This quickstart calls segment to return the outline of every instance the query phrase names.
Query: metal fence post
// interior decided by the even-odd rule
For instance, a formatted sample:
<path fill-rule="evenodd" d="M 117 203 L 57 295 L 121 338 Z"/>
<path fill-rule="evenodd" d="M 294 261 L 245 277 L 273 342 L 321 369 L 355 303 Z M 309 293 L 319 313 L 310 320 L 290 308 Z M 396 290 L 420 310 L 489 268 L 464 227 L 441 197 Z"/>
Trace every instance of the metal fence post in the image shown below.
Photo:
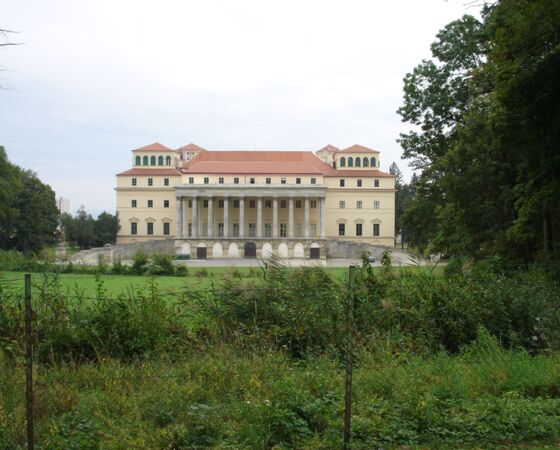
<path fill-rule="evenodd" d="M 351 417 L 352 395 L 352 376 L 353 354 L 353 336 L 354 314 L 354 295 L 356 271 L 356 266 L 349 266 L 349 290 L 347 298 L 347 331 L 346 354 L 345 394 L 344 424 L 343 447 L 344 450 L 348 450 L 351 437 Z"/>
<path fill-rule="evenodd" d="M 31 274 L 25 274 L 25 337 L 26 359 L 26 407 L 27 429 L 27 446 L 28 450 L 34 450 L 34 438 L 33 415 L 33 359 L 32 336 L 32 320 L 31 297 Z"/>

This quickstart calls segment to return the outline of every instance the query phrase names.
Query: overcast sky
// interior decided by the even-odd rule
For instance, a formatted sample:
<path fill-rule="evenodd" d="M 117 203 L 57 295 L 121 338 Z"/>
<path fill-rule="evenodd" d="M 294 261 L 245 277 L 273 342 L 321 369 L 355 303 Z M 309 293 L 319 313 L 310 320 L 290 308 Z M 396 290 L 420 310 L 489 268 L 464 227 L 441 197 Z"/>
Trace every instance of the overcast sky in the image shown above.
<path fill-rule="evenodd" d="M 430 54 L 429 46 L 442 26 L 466 13 L 476 14 L 460 0 L 327 1 L 296 0 L 271 1 L 101 0 L 2 0 L 0 7 L 0 28 L 21 31 L 11 39 L 25 45 L 0 48 L 0 63 L 5 70 L 0 77 L 0 144 L 5 146 L 11 161 L 33 170 L 60 195 L 70 200 L 73 211 L 81 204 L 94 213 L 115 209 L 115 174 L 131 167 L 130 150 L 156 141 L 173 148 L 192 142 L 208 149 L 316 150 L 330 143 L 341 148 L 357 143 L 380 150 L 382 171 L 396 160 L 407 177 L 411 175 L 396 139 L 407 127 L 395 112 L 402 102 L 402 78 Z"/>

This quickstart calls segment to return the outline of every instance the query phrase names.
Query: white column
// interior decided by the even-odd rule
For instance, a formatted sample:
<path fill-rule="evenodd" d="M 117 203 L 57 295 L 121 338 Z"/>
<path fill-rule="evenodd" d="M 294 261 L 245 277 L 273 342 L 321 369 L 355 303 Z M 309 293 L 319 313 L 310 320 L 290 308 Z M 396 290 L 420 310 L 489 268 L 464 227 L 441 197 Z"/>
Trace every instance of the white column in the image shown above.
<path fill-rule="evenodd" d="M 310 206 L 308 197 L 304 197 L 304 237 L 305 239 L 309 239 L 309 210 L 309 206 Z"/>
<path fill-rule="evenodd" d="M 256 227 L 257 225 L 257 230 L 256 237 L 258 238 L 262 238 L 263 217 L 262 212 L 263 214 L 262 207 L 262 197 L 258 197 L 257 200 L 257 222 Z"/>
<path fill-rule="evenodd" d="M 183 197 L 181 196 L 177 196 L 176 199 L 177 218 L 176 223 L 176 237 L 178 238 L 182 238 L 183 236 Z"/>
<path fill-rule="evenodd" d="M 320 238 L 322 239 L 326 239 L 326 232 L 325 211 L 325 198 L 321 196 L 320 201 Z"/>
<path fill-rule="evenodd" d="M 198 198 L 199 197 L 196 196 L 192 197 L 192 234 L 193 239 L 194 238 L 198 238 L 199 236 L 199 232 L 198 234 L 199 229 L 198 225 L 199 221 L 198 214 Z"/>
<path fill-rule="evenodd" d="M 242 196 L 240 197 L 239 198 L 239 236 L 240 238 L 244 238 L 244 230 L 245 232 L 244 223 L 244 197 Z"/>
<path fill-rule="evenodd" d="M 276 239 L 277 237 L 278 239 L 278 200 L 275 196 L 273 199 L 273 212 L 272 237 Z"/>
<path fill-rule="evenodd" d="M 288 237 L 293 240 L 294 234 L 294 210 L 293 199 L 291 196 L 289 199 L 289 209 L 288 230 Z"/>
<path fill-rule="evenodd" d="M 229 199 L 228 197 L 224 197 L 224 212 L 223 216 L 224 224 L 223 234 L 224 238 L 228 238 L 229 236 Z"/>
<path fill-rule="evenodd" d="M 213 236 L 213 224 L 214 220 L 213 207 L 213 197 L 208 197 L 208 224 L 207 237 L 212 238 Z"/>

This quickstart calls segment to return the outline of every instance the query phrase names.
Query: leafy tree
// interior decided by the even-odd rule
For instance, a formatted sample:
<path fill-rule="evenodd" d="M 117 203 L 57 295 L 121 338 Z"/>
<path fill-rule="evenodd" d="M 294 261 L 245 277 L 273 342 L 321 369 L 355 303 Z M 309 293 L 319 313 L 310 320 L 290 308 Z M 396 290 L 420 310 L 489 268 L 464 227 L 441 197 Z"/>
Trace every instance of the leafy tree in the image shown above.
<path fill-rule="evenodd" d="M 115 244 L 118 231 L 119 231 L 120 227 L 117 215 L 113 215 L 107 212 L 102 212 L 97 218 L 94 224 L 94 239 L 95 245 L 100 246 L 107 244 Z"/>

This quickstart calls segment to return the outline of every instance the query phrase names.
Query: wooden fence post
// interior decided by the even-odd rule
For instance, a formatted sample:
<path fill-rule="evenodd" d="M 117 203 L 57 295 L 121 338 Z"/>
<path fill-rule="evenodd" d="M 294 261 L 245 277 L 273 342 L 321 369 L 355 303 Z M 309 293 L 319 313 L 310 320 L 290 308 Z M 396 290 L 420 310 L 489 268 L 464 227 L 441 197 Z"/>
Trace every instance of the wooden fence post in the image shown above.
<path fill-rule="evenodd" d="M 349 290 L 347 298 L 347 322 L 346 357 L 345 391 L 344 427 L 343 444 L 343 449 L 348 450 L 351 437 L 351 418 L 352 396 L 352 376 L 353 354 L 353 337 L 354 315 L 354 297 L 356 270 L 356 266 L 349 266 Z"/>

